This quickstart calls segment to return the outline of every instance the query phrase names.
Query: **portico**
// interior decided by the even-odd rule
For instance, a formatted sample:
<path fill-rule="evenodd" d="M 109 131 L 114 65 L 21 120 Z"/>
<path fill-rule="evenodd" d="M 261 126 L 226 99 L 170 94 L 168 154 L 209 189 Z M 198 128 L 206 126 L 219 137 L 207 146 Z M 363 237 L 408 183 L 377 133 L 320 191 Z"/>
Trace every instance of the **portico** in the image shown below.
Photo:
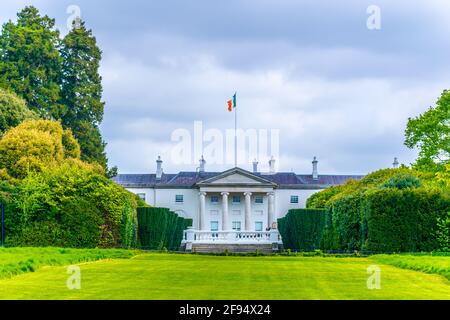
<path fill-rule="evenodd" d="M 238 168 L 234 168 L 214 177 L 202 181 L 197 184 L 199 191 L 199 196 L 198 229 L 202 231 L 263 231 L 273 228 L 277 217 L 275 211 L 274 190 L 277 185 L 270 181 Z"/>
<path fill-rule="evenodd" d="M 198 225 L 185 231 L 185 243 L 223 243 L 234 244 L 238 243 L 249 244 L 260 244 L 269 245 L 279 242 L 279 234 L 275 223 L 277 218 L 274 193 L 277 186 L 276 184 L 259 176 L 238 168 L 233 168 L 209 179 L 197 183 L 198 191 Z"/>
<path fill-rule="evenodd" d="M 274 195 L 273 188 L 227 188 L 210 188 L 201 188 L 199 194 L 199 230 L 206 231 L 210 229 L 208 223 L 211 219 L 211 215 L 207 211 L 213 206 L 206 203 L 211 203 L 211 198 L 220 195 L 220 205 L 217 207 L 212 207 L 216 210 L 220 210 L 220 215 L 212 218 L 220 220 L 221 231 L 229 231 L 235 229 L 231 224 L 233 217 L 230 211 L 229 207 L 235 212 L 239 212 L 238 216 L 244 213 L 239 221 L 243 221 L 243 230 L 248 231 L 264 231 L 256 229 L 252 223 L 255 219 L 251 217 L 262 210 L 262 217 L 258 217 L 264 221 L 263 229 L 273 228 L 276 219 L 274 201 Z M 243 206 L 240 202 L 232 202 L 237 197 L 244 200 Z M 259 199 L 260 204 L 256 204 L 256 199 Z M 236 213 L 234 217 L 236 220 Z"/>

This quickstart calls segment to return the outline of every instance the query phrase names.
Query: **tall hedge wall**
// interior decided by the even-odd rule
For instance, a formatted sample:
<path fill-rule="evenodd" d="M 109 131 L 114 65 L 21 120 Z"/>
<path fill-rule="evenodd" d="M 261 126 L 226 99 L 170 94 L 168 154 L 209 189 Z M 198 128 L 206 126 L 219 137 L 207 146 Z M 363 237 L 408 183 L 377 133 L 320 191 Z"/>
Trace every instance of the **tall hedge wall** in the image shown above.
<path fill-rule="evenodd" d="M 450 198 L 440 191 L 421 188 L 408 188 L 404 189 L 390 188 L 374 189 L 364 193 L 346 195 L 335 200 L 326 210 L 326 221 L 322 245 L 322 249 L 329 250 L 365 250 L 381 252 L 410 252 L 431 251 L 440 249 L 440 245 L 437 240 L 437 234 L 439 230 L 438 221 L 446 219 L 450 208 Z"/>
<path fill-rule="evenodd" d="M 367 194 L 362 210 L 367 220 L 367 226 L 368 230 L 367 239 L 367 249 L 374 251 L 391 252 L 405 251 L 409 252 L 426 251 L 431 251 L 439 248 L 439 244 L 436 235 L 438 229 L 437 221 L 446 217 L 450 207 L 450 199 L 435 191 L 433 192 L 422 189 L 381 189 Z"/>
<path fill-rule="evenodd" d="M 142 207 L 137 209 L 138 217 L 138 231 L 140 244 L 143 249 L 161 249 L 165 248 L 169 250 L 178 250 L 183 236 L 183 232 L 187 227 L 192 225 L 192 219 L 187 219 L 180 217 L 175 213 L 166 208 L 146 207 Z"/>
<path fill-rule="evenodd" d="M 326 189 L 311 196 L 307 202 L 307 208 L 325 208 L 325 224 L 322 240 L 321 249 L 328 250 L 366 250 L 380 252 L 415 252 L 419 251 L 450 250 L 450 193 L 448 178 L 428 172 L 422 172 L 402 166 L 396 169 L 384 169 L 376 171 L 357 181 L 351 180 L 342 185 Z"/>
<path fill-rule="evenodd" d="M 285 217 L 278 219 L 278 226 L 282 239 L 284 247 L 288 249 L 311 250 L 320 248 L 325 222 L 325 210 L 319 209 L 290 209 Z"/>

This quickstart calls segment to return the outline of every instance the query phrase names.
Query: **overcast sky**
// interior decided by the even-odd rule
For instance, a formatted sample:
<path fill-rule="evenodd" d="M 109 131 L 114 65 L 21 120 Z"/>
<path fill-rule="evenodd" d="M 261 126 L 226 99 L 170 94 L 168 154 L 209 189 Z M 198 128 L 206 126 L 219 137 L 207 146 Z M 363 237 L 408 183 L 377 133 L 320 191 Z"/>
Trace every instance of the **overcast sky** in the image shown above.
<path fill-rule="evenodd" d="M 205 128 L 234 129 L 234 117 L 226 109 L 226 102 L 234 92 L 238 91 L 239 127 L 245 129 L 279 129 L 279 170 L 310 174 L 312 156 L 318 156 L 320 173 L 337 174 L 363 174 L 391 165 L 395 156 L 401 163 L 410 164 L 417 154 L 403 146 L 404 131 L 407 119 L 423 112 L 436 101 L 444 88 L 450 88 L 450 1 L 367 1 L 363 0 L 331 1 L 244 0 L 240 1 L 166 1 L 88 1 L 64 0 L 30 1 L 13 0 L 0 3 L 0 23 L 15 18 L 17 12 L 26 5 L 33 4 L 43 13 L 55 18 L 61 33 L 67 33 L 68 5 L 77 5 L 81 10 L 81 17 L 92 30 L 103 53 L 101 68 L 106 106 L 104 120 L 101 126 L 107 149 L 110 165 L 117 165 L 122 173 L 154 173 L 156 156 L 162 155 L 165 173 L 196 169 L 197 159 L 192 159 L 192 164 L 175 164 L 171 156 L 172 147 L 171 133 L 180 127 L 193 131 L 194 121 L 201 120 Z M 381 10 L 381 30 L 368 30 L 366 23 L 369 15 L 366 11 L 369 5 L 377 5 Z M 226 170 L 229 164 L 207 164 L 207 170 Z M 259 159 L 263 172 L 267 167 L 267 159 Z M 244 169 L 251 169 L 250 164 L 243 164 Z"/>

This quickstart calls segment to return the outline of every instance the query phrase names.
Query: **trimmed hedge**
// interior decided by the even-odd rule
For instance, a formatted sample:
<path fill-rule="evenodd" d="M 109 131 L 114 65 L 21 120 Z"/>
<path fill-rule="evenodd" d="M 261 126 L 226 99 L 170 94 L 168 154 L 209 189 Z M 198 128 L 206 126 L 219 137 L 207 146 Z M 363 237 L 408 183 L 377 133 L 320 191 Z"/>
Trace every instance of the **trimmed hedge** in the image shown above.
<path fill-rule="evenodd" d="M 326 222 L 321 249 L 328 250 L 366 250 L 378 252 L 413 252 L 430 251 L 442 249 L 437 236 L 440 231 L 438 221 L 445 220 L 448 214 L 450 206 L 450 198 L 440 191 L 421 188 L 414 189 L 410 188 L 401 189 L 391 188 L 382 188 L 380 189 L 373 189 L 364 193 L 346 195 L 336 199 L 326 210 Z"/>
<path fill-rule="evenodd" d="M 3 180 L 0 184 L 0 200 L 4 199 L 6 204 L 5 221 L 6 246 L 54 246 L 83 248 L 108 247 L 120 247 L 124 248 L 137 247 L 137 232 L 136 201 L 134 195 L 104 176 L 75 163 L 67 162 L 59 166 L 49 167 L 37 173 L 30 172 L 27 177 L 13 185 Z"/>
<path fill-rule="evenodd" d="M 428 252 L 439 248 L 439 244 L 436 236 L 438 229 L 437 221 L 446 217 L 450 206 L 450 199 L 443 196 L 440 192 L 421 189 L 382 189 L 367 194 L 362 210 L 366 216 L 368 229 L 367 240 L 367 249 L 372 251 L 391 252 L 417 252 L 424 251 Z"/>
<path fill-rule="evenodd" d="M 285 217 L 278 219 L 278 226 L 283 242 L 283 246 L 287 249 L 310 250 L 319 249 L 322 241 L 323 232 L 325 224 L 325 210 L 321 209 L 290 209 Z"/>
<path fill-rule="evenodd" d="M 442 251 L 449 250 L 450 245 L 450 189 L 445 186 L 446 178 L 439 180 L 434 173 L 422 172 L 410 169 L 406 167 L 401 167 L 397 169 L 385 169 L 374 172 L 357 181 L 350 181 L 340 186 L 328 188 L 311 196 L 307 201 L 308 208 L 325 208 L 325 224 L 321 246 L 321 250 L 335 250 L 340 251 L 367 250 L 375 252 L 413 252 L 438 250 Z"/>
<path fill-rule="evenodd" d="M 137 209 L 138 219 L 138 234 L 141 247 L 145 249 L 156 249 L 160 250 L 164 249 L 173 250 L 178 250 L 182 241 L 183 231 L 192 225 L 192 219 L 187 219 L 180 217 L 175 213 L 166 208 L 148 207 L 141 207 Z"/>
<path fill-rule="evenodd" d="M 360 250 L 366 232 L 364 227 L 363 218 L 361 211 L 361 204 L 364 198 L 362 193 L 356 193 L 343 196 L 334 202 L 330 212 L 326 213 L 331 215 L 332 226 L 327 226 L 332 229 L 333 250 Z"/>

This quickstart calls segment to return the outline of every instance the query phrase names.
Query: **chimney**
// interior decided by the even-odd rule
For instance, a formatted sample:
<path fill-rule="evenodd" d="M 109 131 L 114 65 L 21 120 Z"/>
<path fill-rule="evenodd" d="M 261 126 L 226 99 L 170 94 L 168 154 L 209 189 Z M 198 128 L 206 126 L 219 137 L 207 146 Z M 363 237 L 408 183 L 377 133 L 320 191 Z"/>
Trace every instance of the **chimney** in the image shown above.
<path fill-rule="evenodd" d="M 205 171 L 205 167 L 206 161 L 205 162 L 204 158 L 202 154 L 200 161 L 199 162 L 200 166 L 199 164 L 199 172 L 203 172 Z"/>
<path fill-rule="evenodd" d="M 399 163 L 397 157 L 394 158 L 393 167 L 394 169 L 399 167 Z"/>
<path fill-rule="evenodd" d="M 258 165 L 258 161 L 255 159 L 254 158 L 253 165 L 253 173 L 257 173 L 258 171 L 258 167 L 257 169 Z"/>
<path fill-rule="evenodd" d="M 159 155 L 157 161 L 156 159 L 157 166 L 156 175 L 156 179 L 159 180 L 161 179 L 163 173 L 162 164 L 163 161 L 162 161 L 160 156 Z"/>
<path fill-rule="evenodd" d="M 270 160 L 269 161 L 269 173 L 274 174 L 275 172 L 275 160 L 273 156 L 272 156 Z"/>
<path fill-rule="evenodd" d="M 313 167 L 312 176 L 313 180 L 318 180 L 319 176 L 318 178 L 318 168 L 317 166 L 318 162 L 316 158 L 316 156 L 314 156 L 312 163 Z"/>

